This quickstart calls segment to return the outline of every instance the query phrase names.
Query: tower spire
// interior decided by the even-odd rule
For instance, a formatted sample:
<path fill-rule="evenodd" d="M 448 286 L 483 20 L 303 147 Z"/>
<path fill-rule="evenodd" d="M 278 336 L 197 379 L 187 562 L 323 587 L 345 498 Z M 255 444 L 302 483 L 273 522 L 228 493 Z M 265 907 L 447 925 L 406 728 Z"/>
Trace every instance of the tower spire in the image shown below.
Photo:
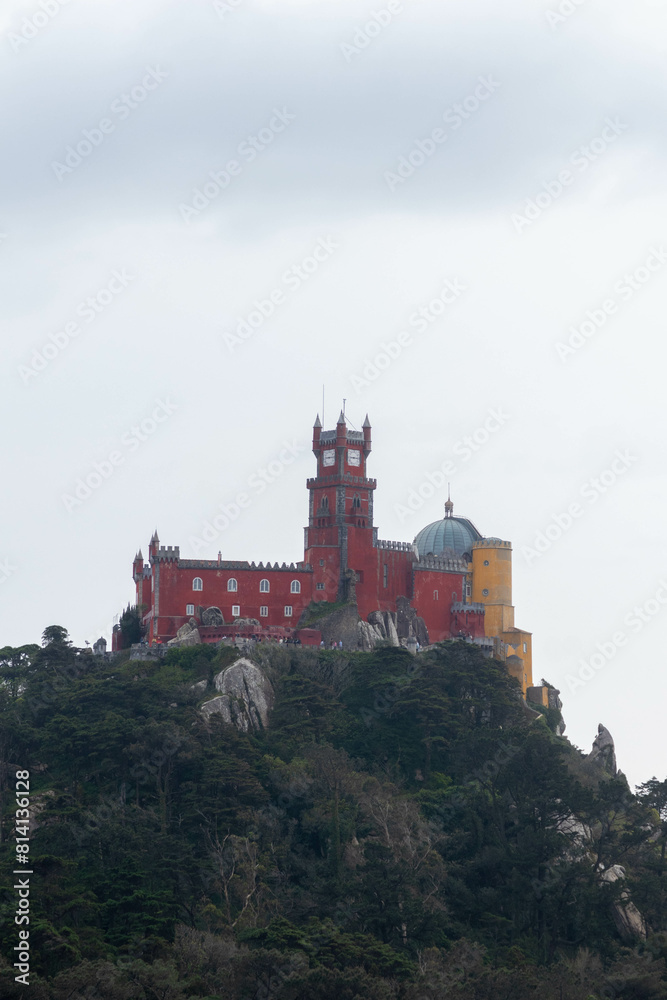
<path fill-rule="evenodd" d="M 453 510 L 454 506 L 451 500 L 450 489 L 450 483 L 448 483 L 448 498 L 445 504 L 445 517 L 453 517 Z"/>

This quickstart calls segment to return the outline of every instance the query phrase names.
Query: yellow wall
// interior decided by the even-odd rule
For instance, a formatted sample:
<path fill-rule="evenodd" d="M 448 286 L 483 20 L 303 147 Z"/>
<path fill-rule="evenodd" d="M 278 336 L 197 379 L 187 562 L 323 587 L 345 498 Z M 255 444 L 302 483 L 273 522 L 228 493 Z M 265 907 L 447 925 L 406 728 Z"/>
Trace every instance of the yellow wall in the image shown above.
<path fill-rule="evenodd" d="M 532 670 L 532 635 L 524 630 L 518 629 L 512 629 L 501 633 L 501 638 L 507 645 L 507 656 L 516 655 L 522 660 L 523 666 L 523 675 L 520 679 L 524 693 L 525 694 L 527 687 L 533 687 Z M 525 653 L 524 646 L 526 647 Z"/>
<path fill-rule="evenodd" d="M 532 686 L 532 634 L 514 627 L 514 608 L 512 604 L 512 548 L 510 542 L 494 539 L 485 539 L 472 544 L 472 601 L 485 604 L 485 635 L 497 637 L 507 644 L 506 657 L 517 656 L 521 661 L 521 668 L 516 661 L 508 665 L 509 672 L 520 681 L 524 695 L 528 687 Z"/>
<path fill-rule="evenodd" d="M 498 540 L 484 540 L 474 543 L 472 551 L 472 601 L 485 604 L 485 635 L 494 636 L 514 626 L 514 610 L 512 604 L 512 577 L 511 566 L 512 552 L 511 543 Z"/>
<path fill-rule="evenodd" d="M 511 566 L 512 552 L 511 543 L 498 540 L 482 540 L 473 544 L 472 556 L 473 562 L 473 601 L 487 603 L 512 605 L 512 581 Z M 489 591 L 488 596 L 484 597 L 482 593 L 485 588 Z"/>

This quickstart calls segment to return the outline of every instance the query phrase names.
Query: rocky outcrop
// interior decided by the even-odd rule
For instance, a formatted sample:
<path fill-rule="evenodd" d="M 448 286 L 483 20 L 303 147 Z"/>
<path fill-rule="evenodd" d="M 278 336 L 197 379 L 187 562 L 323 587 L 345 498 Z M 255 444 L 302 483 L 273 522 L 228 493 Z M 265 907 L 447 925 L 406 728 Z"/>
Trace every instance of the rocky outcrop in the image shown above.
<path fill-rule="evenodd" d="M 619 898 L 612 903 L 612 911 L 618 934 L 627 942 L 634 941 L 638 938 L 645 939 L 647 935 L 647 929 L 643 916 L 632 901 L 627 890 L 623 890 Z M 611 883 L 625 879 L 625 869 L 620 865 L 613 865 L 602 874 L 602 882 Z"/>
<path fill-rule="evenodd" d="M 394 646 L 400 645 L 396 624 L 396 614 L 388 611 L 375 611 L 368 615 L 368 621 L 379 633 L 382 639 L 389 642 Z"/>
<path fill-rule="evenodd" d="M 396 615 L 396 622 L 397 632 L 399 639 L 406 639 L 412 636 L 416 638 L 422 647 L 429 645 L 430 641 L 428 631 L 424 621 L 411 606 L 408 598 L 399 596 L 396 601 L 397 610 Z"/>
<path fill-rule="evenodd" d="M 598 734 L 593 743 L 592 750 L 590 754 L 586 757 L 586 763 L 594 766 L 612 777 L 616 776 L 618 772 L 613 738 L 607 729 L 602 724 L 598 724 Z"/>
<path fill-rule="evenodd" d="M 372 651 L 379 642 L 386 641 L 386 634 L 382 631 L 378 625 L 363 621 L 358 621 L 357 626 L 358 638 L 357 636 L 358 647 L 364 651 Z"/>
<path fill-rule="evenodd" d="M 178 629 L 175 637 L 167 642 L 167 647 L 179 647 L 196 645 L 202 642 L 196 623 L 192 620 Z"/>
<path fill-rule="evenodd" d="M 215 713 L 220 713 L 226 723 L 235 725 L 239 730 L 245 732 L 268 728 L 269 713 L 273 706 L 275 698 L 273 686 L 263 670 L 246 658 L 241 658 L 213 678 L 215 687 L 221 695 L 201 705 L 201 711 L 208 717 Z"/>

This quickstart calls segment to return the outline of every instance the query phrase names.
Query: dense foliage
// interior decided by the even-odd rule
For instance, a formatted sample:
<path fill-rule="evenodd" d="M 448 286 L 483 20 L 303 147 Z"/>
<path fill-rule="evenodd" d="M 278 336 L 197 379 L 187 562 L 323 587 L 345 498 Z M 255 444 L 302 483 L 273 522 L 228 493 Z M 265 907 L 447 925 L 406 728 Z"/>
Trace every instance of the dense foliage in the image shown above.
<path fill-rule="evenodd" d="M 14 770 L 29 768 L 36 819 L 32 835 L 31 996 L 46 1000 L 169 1000 L 271 998 L 278 1000 L 441 1000 L 631 998 L 667 997 L 666 861 L 667 783 L 653 779 L 632 796 L 623 778 L 590 777 L 577 750 L 548 727 L 556 721 L 528 711 L 503 667 L 462 641 L 446 643 L 413 657 L 403 649 L 383 648 L 367 655 L 281 646 L 258 647 L 253 655 L 273 681 L 277 699 L 268 731 L 245 734 L 199 712 L 202 695 L 191 686 L 212 677 L 237 657 L 235 649 L 200 646 L 171 650 L 161 662 L 99 657 L 73 648 L 64 629 L 51 625 L 39 645 L 0 649 L 0 861 L 5 889 L 0 898 L 0 996 L 23 996 L 8 959 L 16 942 L 13 884 Z M 647 942 L 620 939 L 613 912 L 628 890 L 650 927 Z M 604 883 L 600 873 L 618 863 L 626 868 L 626 882 Z"/>

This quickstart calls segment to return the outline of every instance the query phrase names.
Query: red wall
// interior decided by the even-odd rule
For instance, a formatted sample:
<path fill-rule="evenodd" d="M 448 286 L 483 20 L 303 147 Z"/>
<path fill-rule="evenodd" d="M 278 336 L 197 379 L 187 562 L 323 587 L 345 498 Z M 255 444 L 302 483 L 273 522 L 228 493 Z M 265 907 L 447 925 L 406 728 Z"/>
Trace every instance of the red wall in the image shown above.
<path fill-rule="evenodd" d="M 448 573 L 418 570 L 414 574 L 414 594 L 412 605 L 424 620 L 432 642 L 442 641 L 450 637 L 450 612 L 452 601 L 462 601 L 463 573 Z"/>
<path fill-rule="evenodd" d="M 233 622 L 232 605 L 240 605 L 240 617 L 250 617 L 258 619 L 263 627 L 280 626 L 295 627 L 303 610 L 311 601 L 312 573 L 304 570 L 294 570 L 219 568 L 203 568 L 201 564 L 183 568 L 174 561 L 159 560 L 154 569 L 159 565 L 159 621 L 156 632 L 161 637 L 172 637 L 175 631 L 172 627 L 177 619 L 182 624 L 190 618 L 186 613 L 186 604 L 204 608 L 214 606 L 220 608 L 226 622 Z M 262 579 L 269 580 L 270 589 L 268 593 L 260 593 L 259 586 Z M 301 594 L 291 593 L 290 588 L 293 579 L 301 583 Z M 227 580 L 235 578 L 239 587 L 236 592 L 227 590 Z M 191 588 L 196 576 L 202 579 L 203 589 L 197 592 Z M 260 617 L 260 608 L 263 604 L 269 608 L 268 617 Z M 286 605 L 292 605 L 292 616 L 286 617 L 283 610 Z"/>

